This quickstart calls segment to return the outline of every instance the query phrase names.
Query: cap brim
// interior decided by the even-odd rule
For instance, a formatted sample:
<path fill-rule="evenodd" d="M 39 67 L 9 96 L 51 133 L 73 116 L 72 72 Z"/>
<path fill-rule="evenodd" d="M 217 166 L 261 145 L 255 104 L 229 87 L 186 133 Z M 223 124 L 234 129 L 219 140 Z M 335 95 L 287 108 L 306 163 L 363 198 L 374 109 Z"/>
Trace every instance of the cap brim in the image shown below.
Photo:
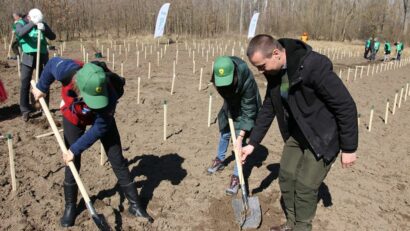
<path fill-rule="evenodd" d="M 85 102 L 89 108 L 94 109 L 100 109 L 106 107 L 108 104 L 108 97 L 106 96 L 93 96 L 85 94 L 82 95 L 84 102 Z"/>
<path fill-rule="evenodd" d="M 221 77 L 219 77 L 215 75 L 215 86 L 219 87 L 228 86 L 232 84 L 233 80 L 233 72 L 232 74 Z"/>

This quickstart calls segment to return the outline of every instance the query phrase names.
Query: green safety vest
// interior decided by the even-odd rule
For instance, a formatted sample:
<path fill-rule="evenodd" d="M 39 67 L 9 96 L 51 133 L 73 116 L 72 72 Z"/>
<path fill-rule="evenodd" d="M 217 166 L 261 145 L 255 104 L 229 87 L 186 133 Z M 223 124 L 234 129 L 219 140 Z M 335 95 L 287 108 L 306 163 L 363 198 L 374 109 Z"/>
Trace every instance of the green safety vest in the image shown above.
<path fill-rule="evenodd" d="M 402 44 L 401 42 L 397 44 L 396 47 L 397 51 L 400 52 L 403 50 L 403 42 Z"/>
<path fill-rule="evenodd" d="M 380 46 L 380 42 L 378 41 L 377 40 L 374 44 L 374 48 L 377 52 L 378 51 Z"/>
<path fill-rule="evenodd" d="M 367 40 L 365 46 L 366 48 L 370 48 L 371 41 L 369 40 Z"/>
<path fill-rule="evenodd" d="M 385 50 L 387 51 L 391 51 L 391 46 L 389 42 L 386 42 L 385 45 Z"/>
<path fill-rule="evenodd" d="M 38 29 L 34 27 L 33 27 L 28 34 L 24 35 L 25 36 L 20 37 L 16 35 L 16 36 L 21 47 L 24 53 L 33 53 L 37 52 L 37 45 Z M 48 44 L 43 34 L 41 34 L 40 44 L 41 48 L 40 53 L 45 54 L 47 53 L 47 46 Z M 26 23 L 21 19 L 16 22 L 24 26 Z"/>

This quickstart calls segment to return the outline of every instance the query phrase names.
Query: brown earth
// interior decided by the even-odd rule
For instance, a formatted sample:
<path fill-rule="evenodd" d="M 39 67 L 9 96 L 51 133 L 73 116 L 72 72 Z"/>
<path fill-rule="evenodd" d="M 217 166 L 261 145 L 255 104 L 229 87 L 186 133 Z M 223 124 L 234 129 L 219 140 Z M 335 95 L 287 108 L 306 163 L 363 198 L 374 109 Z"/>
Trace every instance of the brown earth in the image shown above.
<path fill-rule="evenodd" d="M 144 52 L 140 51 L 140 67 L 136 66 L 136 54 L 135 39 L 127 39 L 131 49 L 126 58 L 123 49 L 121 55 L 116 51 L 116 71 L 120 73 L 120 61 L 124 62 L 124 75 L 127 79 L 126 92 L 119 102 L 116 115 L 125 156 L 129 161 L 129 168 L 138 185 L 138 189 L 149 211 L 156 219 L 152 225 L 127 215 L 127 203 L 119 193 L 115 177 L 108 163 L 100 167 L 99 142 L 83 154 L 81 176 L 98 212 L 103 214 L 114 229 L 119 230 L 239 230 L 238 225 L 234 222 L 231 198 L 224 194 L 233 168 L 234 161 L 222 172 L 210 176 L 204 172 L 216 154 L 218 139 L 217 113 L 222 104 L 222 100 L 208 83 L 211 68 L 212 48 L 209 53 L 209 62 L 205 62 L 208 40 L 195 40 L 197 46 L 201 44 L 201 48 L 195 50 L 196 72 L 192 71 L 192 55 L 188 55 L 184 41 L 178 43 L 179 53 L 174 94 L 170 94 L 172 74 L 172 65 L 177 45 L 171 43 L 158 68 L 155 42 L 146 38 L 138 38 L 138 46 L 141 51 L 141 43 L 154 44 L 152 55 L 148 44 L 147 60 L 144 59 Z M 369 64 L 362 57 L 362 47 L 350 44 L 312 41 L 314 48 L 336 48 L 345 51 L 345 57 L 334 59 L 335 72 L 342 68 L 344 81 L 354 98 L 361 114 L 358 162 L 351 169 L 342 169 L 339 161 L 336 162 L 321 188 L 317 214 L 313 224 L 315 230 L 408 230 L 410 226 L 410 193 L 409 180 L 410 170 L 409 120 L 410 104 L 403 99 L 394 116 L 390 114 L 388 124 L 383 123 L 386 99 L 390 99 L 391 111 L 395 92 L 409 82 L 409 66 L 358 77 L 354 82 L 346 82 L 346 68 Z M 60 150 L 54 137 L 37 139 L 33 137 L 50 131 L 45 118 L 40 116 L 27 123 L 22 122 L 19 114 L 18 101 L 20 84 L 15 61 L 8 61 L 10 67 L 4 65 L 5 59 L 0 64 L 0 77 L 9 92 L 9 100 L 0 106 L 0 132 L 13 134 L 14 142 L 17 184 L 17 192 L 12 192 L 7 143 L 0 140 L 0 163 L 0 230 L 60 230 L 59 219 L 63 210 L 62 184 L 64 169 Z M 261 201 L 263 219 L 259 230 L 266 230 L 271 226 L 285 221 L 279 201 L 280 193 L 277 181 L 281 152 L 283 144 L 275 121 L 262 144 L 246 169 L 250 192 Z M 82 200 L 79 213 L 74 227 L 68 230 L 96 230 Z M 58 110 L 60 85 L 54 83 L 51 94 L 51 108 L 56 119 L 62 120 Z M 79 42 L 67 43 L 66 57 L 82 59 Z M 163 100 L 168 102 L 168 113 L 167 140 L 163 141 Z M 209 92 L 213 92 L 212 123 L 208 129 L 207 122 Z M 260 74 L 255 74 L 262 97 L 265 92 L 265 81 Z M 371 105 L 375 108 L 372 131 L 367 131 Z M 137 104 L 137 77 L 141 77 L 141 104 Z M 204 67 L 202 90 L 198 91 L 200 67 Z M 221 50 L 225 48 L 226 41 L 221 45 L 222 40 L 210 40 L 211 47 L 217 42 Z M 95 41 L 83 42 L 91 53 Z M 148 61 L 152 63 L 151 79 L 147 79 Z M 231 40 L 225 53 L 230 55 L 233 44 Z M 192 48 L 195 43 L 190 39 L 187 45 Z M 111 43 L 104 41 L 104 50 Z M 1 57 L 7 56 L 3 48 Z M 235 53 L 239 53 L 237 41 Z M 118 44 L 123 44 L 123 40 L 118 40 Z M 351 72 L 351 81 L 355 72 Z"/>

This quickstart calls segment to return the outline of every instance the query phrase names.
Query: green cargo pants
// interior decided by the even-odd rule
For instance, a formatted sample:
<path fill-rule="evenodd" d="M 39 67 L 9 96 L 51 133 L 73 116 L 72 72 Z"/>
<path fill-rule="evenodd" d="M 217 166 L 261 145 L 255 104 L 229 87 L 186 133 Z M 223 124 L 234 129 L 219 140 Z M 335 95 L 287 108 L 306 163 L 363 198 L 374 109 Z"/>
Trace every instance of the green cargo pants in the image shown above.
<path fill-rule="evenodd" d="M 287 225 L 294 228 L 295 231 L 312 229 L 312 221 L 315 215 L 317 205 L 318 189 L 329 171 L 334 160 L 330 162 L 324 161 L 323 158 L 317 159 L 315 155 L 307 148 L 301 147 L 297 141 L 291 136 L 286 142 L 284 148 L 280 163 L 279 179 L 279 183 L 284 203 L 287 221 Z"/>

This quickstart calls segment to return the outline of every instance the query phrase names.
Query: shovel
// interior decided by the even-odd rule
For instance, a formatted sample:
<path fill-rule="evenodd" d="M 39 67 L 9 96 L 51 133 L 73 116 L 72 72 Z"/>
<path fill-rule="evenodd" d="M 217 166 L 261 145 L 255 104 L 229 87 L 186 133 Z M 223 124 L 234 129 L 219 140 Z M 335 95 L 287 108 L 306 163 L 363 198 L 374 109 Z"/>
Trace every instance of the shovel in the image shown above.
<path fill-rule="evenodd" d="M 237 166 L 242 194 L 242 200 L 238 199 L 233 199 L 232 204 L 235 216 L 235 219 L 240 226 L 241 229 L 254 228 L 258 228 L 261 222 L 261 209 L 258 197 L 248 197 L 244 178 L 242 169 L 242 165 L 240 159 L 240 155 L 235 147 L 236 140 L 236 136 L 234 127 L 232 119 L 228 118 L 231 135 L 232 140 L 234 145 L 235 161 Z"/>
<path fill-rule="evenodd" d="M 93 206 L 91 201 L 76 169 L 74 164 L 71 160 L 68 165 L 74 177 L 83 198 L 85 202 L 86 206 L 90 213 L 94 222 L 98 228 L 102 231 L 110 231 L 111 229 L 106 220 L 102 215 L 96 213 L 96 211 Z M 68 151 L 62 138 L 53 119 L 45 101 L 44 98 L 40 98 L 39 101 L 44 112 L 52 129 L 62 151 L 64 154 Z M 32 79 L 31 84 L 34 89 L 35 86 L 35 81 Z"/>

